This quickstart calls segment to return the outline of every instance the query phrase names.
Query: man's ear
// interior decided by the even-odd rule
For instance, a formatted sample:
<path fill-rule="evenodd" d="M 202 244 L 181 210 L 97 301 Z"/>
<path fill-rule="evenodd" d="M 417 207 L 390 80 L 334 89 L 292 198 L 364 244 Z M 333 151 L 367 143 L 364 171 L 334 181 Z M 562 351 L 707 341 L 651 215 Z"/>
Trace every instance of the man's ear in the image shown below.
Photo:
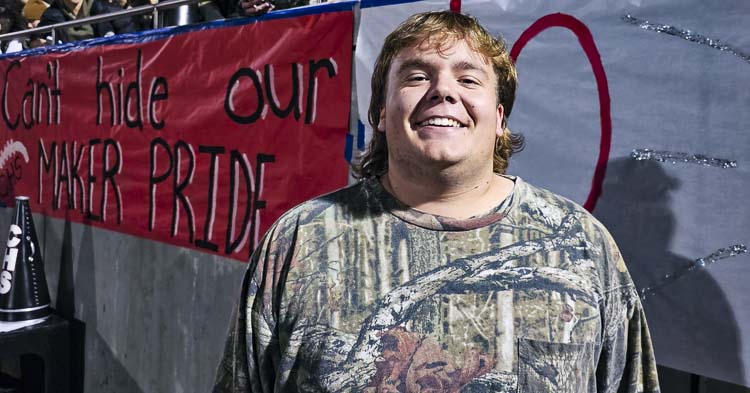
<path fill-rule="evenodd" d="M 377 130 L 381 132 L 385 132 L 385 107 L 381 108 L 379 116 L 379 120 L 377 128 Z"/>
<path fill-rule="evenodd" d="M 504 115 L 504 110 L 503 106 L 499 103 L 497 110 L 496 134 L 499 137 L 503 137 L 503 126 L 502 128 Z"/>

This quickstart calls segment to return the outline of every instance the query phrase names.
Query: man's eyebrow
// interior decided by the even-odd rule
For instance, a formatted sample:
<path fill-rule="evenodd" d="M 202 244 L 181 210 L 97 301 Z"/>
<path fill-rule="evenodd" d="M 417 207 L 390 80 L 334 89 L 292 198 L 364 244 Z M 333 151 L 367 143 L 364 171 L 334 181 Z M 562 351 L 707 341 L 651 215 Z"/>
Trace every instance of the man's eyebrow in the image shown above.
<path fill-rule="evenodd" d="M 410 59 L 403 62 L 398 68 L 396 73 L 401 74 L 408 70 L 417 69 L 424 69 L 431 68 L 430 64 L 424 60 L 418 59 Z"/>
<path fill-rule="evenodd" d="M 396 72 L 397 76 L 407 71 L 415 69 L 431 69 L 435 67 L 429 63 L 421 59 L 416 58 L 407 60 L 400 64 Z M 477 71 L 486 77 L 487 73 L 484 68 L 474 62 L 464 61 L 455 62 L 452 66 L 453 71 Z"/>
<path fill-rule="evenodd" d="M 487 72 L 481 67 L 475 63 L 467 61 L 462 61 L 455 63 L 452 67 L 454 71 L 458 70 L 463 71 L 475 71 L 480 72 L 483 76 L 487 76 Z"/>

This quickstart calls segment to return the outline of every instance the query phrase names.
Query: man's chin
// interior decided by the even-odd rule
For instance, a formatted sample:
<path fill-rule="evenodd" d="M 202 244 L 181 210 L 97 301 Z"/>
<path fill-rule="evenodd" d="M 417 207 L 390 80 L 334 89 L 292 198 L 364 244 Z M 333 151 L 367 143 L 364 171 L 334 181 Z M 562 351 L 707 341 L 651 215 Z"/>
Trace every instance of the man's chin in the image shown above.
<path fill-rule="evenodd" d="M 449 155 L 444 154 L 440 155 L 425 155 L 420 161 L 411 165 L 419 165 L 425 168 L 429 168 L 433 172 L 440 172 L 449 170 L 454 169 L 462 164 L 463 160 L 457 157 Z"/>

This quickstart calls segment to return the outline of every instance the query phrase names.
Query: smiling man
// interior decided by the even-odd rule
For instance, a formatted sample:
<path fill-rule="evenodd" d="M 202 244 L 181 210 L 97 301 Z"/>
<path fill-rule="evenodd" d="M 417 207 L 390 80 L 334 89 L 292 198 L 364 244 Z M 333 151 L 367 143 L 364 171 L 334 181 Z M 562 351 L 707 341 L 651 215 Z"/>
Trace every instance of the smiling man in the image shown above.
<path fill-rule="evenodd" d="M 522 146 L 522 138 L 509 132 L 505 123 L 514 99 L 517 73 L 502 41 L 492 37 L 471 17 L 448 11 L 413 15 L 386 38 L 373 75 L 369 120 L 376 132 L 361 165 L 354 169 L 362 181 L 352 186 L 302 204 L 280 218 L 253 255 L 218 374 L 214 392 L 326 391 L 340 392 L 659 392 L 651 342 L 640 302 L 616 245 L 605 229 L 581 207 L 561 197 L 504 174 L 511 154 Z"/>

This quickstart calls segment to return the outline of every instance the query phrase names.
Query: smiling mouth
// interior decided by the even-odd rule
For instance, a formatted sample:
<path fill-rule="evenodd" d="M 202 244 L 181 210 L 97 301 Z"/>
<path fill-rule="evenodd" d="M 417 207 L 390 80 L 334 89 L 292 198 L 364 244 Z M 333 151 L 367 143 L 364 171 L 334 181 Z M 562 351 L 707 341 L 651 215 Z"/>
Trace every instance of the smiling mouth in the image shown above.
<path fill-rule="evenodd" d="M 432 117 L 427 119 L 420 122 L 416 123 L 417 126 L 433 126 L 444 127 L 457 128 L 466 127 L 466 125 L 454 119 L 446 117 Z"/>

